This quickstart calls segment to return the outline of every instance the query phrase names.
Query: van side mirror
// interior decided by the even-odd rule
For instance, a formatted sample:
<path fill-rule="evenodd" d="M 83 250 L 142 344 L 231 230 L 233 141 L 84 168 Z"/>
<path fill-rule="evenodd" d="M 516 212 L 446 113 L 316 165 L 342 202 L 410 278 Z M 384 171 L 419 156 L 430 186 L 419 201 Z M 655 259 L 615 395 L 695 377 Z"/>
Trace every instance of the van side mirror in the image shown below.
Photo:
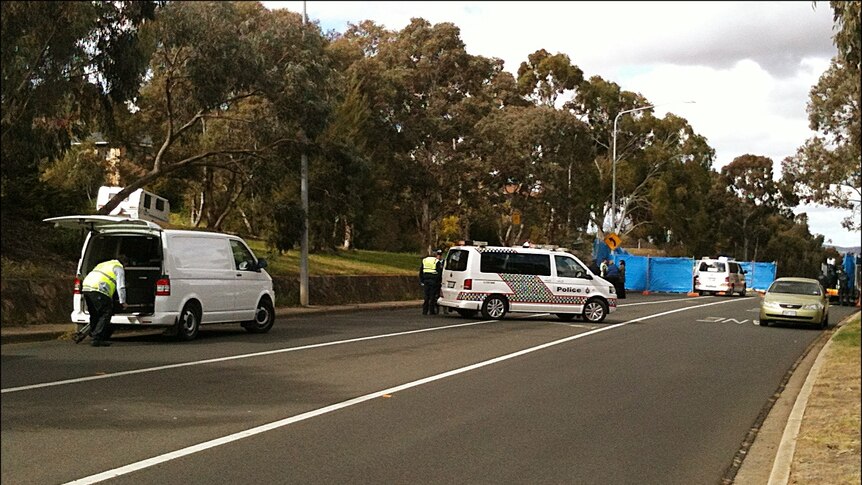
<path fill-rule="evenodd" d="M 267 267 L 267 262 L 266 260 L 261 258 L 262 259 L 258 259 L 256 267 L 257 269 L 258 272 L 259 270 Z"/>

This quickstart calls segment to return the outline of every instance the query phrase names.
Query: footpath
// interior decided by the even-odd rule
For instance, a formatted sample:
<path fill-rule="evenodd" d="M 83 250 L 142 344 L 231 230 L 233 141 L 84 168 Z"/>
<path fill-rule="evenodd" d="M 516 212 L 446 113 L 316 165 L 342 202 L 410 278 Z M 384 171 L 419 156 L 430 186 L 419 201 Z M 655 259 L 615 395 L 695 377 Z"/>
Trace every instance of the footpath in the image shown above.
<path fill-rule="evenodd" d="M 725 484 L 750 485 L 785 485 L 789 483 L 804 483 L 797 477 L 792 477 L 791 472 L 800 466 L 817 467 L 817 463 L 808 463 L 796 453 L 796 446 L 799 441 L 801 429 L 824 426 L 806 413 L 808 407 L 817 408 L 826 405 L 843 410 L 859 409 L 858 396 L 845 402 L 821 402 L 824 398 L 812 391 L 836 354 L 830 351 L 834 336 L 844 324 L 860 316 L 858 311 L 821 336 L 810 348 L 807 354 L 797 363 L 773 398 L 773 403 L 767 415 L 757 423 L 750 433 L 751 439 L 745 443 L 735 459 L 732 475 L 721 481 Z M 47 324 L 24 327 L 0 327 L 0 339 L 2 345 L 52 340 L 71 340 L 76 328 L 74 324 Z M 364 310 L 407 308 L 421 308 L 421 300 L 385 302 L 329 306 L 283 307 L 275 309 L 277 317 L 289 318 L 310 314 L 354 312 Z M 859 483 L 859 468 L 851 466 L 850 477 L 851 483 Z M 852 459 L 858 462 L 858 441 Z M 859 382 L 854 384 L 858 391 Z"/>

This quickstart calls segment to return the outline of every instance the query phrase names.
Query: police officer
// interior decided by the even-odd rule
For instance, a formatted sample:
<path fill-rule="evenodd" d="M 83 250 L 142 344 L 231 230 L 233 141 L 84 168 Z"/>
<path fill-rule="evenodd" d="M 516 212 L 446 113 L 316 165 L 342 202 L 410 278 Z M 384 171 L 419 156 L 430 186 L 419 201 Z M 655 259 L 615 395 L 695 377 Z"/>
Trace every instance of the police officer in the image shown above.
<path fill-rule="evenodd" d="M 91 345 L 97 347 L 111 345 L 107 342 L 108 334 L 108 328 L 113 312 L 113 297 L 116 292 L 120 304 L 123 308 L 127 308 L 126 299 L 126 290 L 124 266 L 128 263 L 126 256 L 121 254 L 116 259 L 103 262 L 97 265 L 85 278 L 82 285 L 82 292 L 86 302 L 90 317 L 90 335 L 92 339 Z"/>
<path fill-rule="evenodd" d="M 838 268 L 837 273 L 838 304 L 841 306 L 851 306 L 851 290 L 849 287 L 849 279 L 843 268 Z"/>
<path fill-rule="evenodd" d="M 422 260 L 419 273 L 420 284 L 423 288 L 424 296 L 422 311 L 422 315 L 434 314 L 438 313 L 437 299 L 439 295 L 442 278 L 442 250 L 437 249 L 433 253 Z"/>

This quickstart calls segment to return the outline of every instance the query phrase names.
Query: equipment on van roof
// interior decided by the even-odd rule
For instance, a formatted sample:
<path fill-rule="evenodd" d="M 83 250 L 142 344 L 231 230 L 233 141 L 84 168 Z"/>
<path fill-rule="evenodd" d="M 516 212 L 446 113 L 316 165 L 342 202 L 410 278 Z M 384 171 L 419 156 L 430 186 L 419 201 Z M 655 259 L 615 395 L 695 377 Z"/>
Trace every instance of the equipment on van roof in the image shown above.
<path fill-rule="evenodd" d="M 116 207 L 111 211 L 110 215 L 126 216 L 133 219 L 138 219 L 156 222 L 169 223 L 170 205 L 168 200 L 144 189 L 139 189 L 133 192 Z M 103 208 L 113 197 L 123 190 L 123 187 L 101 186 L 97 195 L 96 210 Z"/>

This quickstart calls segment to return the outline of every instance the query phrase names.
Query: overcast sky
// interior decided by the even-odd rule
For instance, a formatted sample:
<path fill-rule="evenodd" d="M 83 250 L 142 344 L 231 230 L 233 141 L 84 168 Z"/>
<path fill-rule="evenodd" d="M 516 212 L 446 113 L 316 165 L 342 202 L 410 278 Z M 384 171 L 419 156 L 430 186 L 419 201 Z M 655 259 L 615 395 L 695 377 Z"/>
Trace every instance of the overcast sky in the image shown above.
<path fill-rule="evenodd" d="M 514 74 L 528 55 L 542 48 L 553 54 L 564 53 L 589 77 L 596 75 L 620 85 L 623 89 L 640 93 L 656 106 L 657 117 L 670 111 L 687 119 L 695 131 L 706 137 L 716 152 L 716 171 L 742 154 L 766 155 L 774 161 L 776 174 L 784 157 L 791 156 L 813 133 L 808 127 L 806 108 L 809 92 L 836 53 L 832 38 L 832 11 L 827 1 L 765 2 L 462 2 L 339 2 L 309 1 L 304 4 L 310 21 L 319 23 L 323 30 L 343 32 L 348 24 L 370 19 L 392 30 L 402 30 L 414 16 L 436 23 L 451 22 L 458 27 L 469 54 L 503 58 L 506 70 Z M 860 246 L 859 232 L 851 233 L 840 227 L 840 220 L 850 213 L 813 206 L 795 211 L 808 213 L 812 233 L 823 234 L 827 242 L 842 246 Z M 302 13 L 303 1 L 263 2 L 268 8 L 283 8 Z"/>

